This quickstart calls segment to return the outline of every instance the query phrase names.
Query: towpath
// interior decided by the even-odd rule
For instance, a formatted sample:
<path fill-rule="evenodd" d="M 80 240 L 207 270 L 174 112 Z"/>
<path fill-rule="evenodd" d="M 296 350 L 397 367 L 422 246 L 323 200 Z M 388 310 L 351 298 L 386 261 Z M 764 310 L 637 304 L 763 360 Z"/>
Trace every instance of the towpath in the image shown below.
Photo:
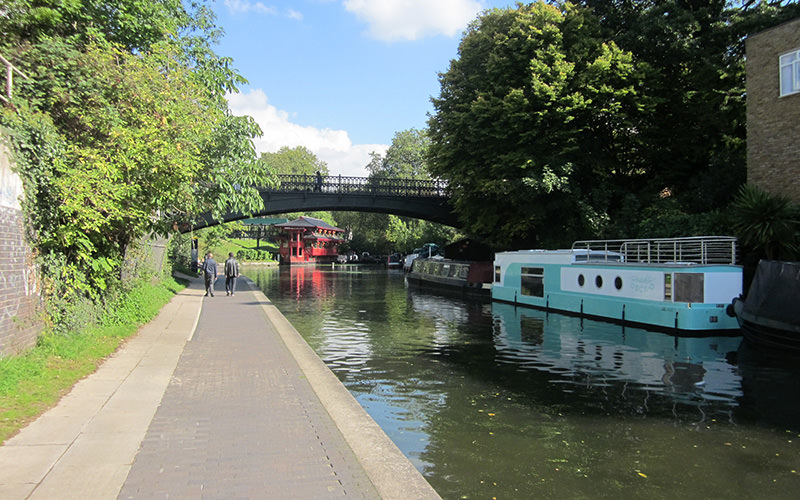
<path fill-rule="evenodd" d="M 321 499 L 332 498 L 381 499 L 437 499 L 438 495 L 336 378 L 274 306 L 248 279 L 240 279 L 236 296 L 226 298 L 220 279 L 215 297 L 203 297 L 202 283 L 197 279 L 162 309 L 161 313 L 93 374 L 77 384 L 60 403 L 0 447 L 0 499 Z"/>

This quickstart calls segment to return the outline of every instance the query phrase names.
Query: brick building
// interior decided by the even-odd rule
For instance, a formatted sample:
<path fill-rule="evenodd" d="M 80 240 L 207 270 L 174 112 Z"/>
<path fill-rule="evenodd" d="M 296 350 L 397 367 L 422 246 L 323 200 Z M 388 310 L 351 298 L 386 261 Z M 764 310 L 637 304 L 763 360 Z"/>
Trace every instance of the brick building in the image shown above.
<path fill-rule="evenodd" d="M 747 108 L 747 149 L 748 183 L 758 186 L 772 193 L 788 197 L 796 204 L 800 204 L 800 19 L 795 19 L 749 37 L 746 42 Z"/>

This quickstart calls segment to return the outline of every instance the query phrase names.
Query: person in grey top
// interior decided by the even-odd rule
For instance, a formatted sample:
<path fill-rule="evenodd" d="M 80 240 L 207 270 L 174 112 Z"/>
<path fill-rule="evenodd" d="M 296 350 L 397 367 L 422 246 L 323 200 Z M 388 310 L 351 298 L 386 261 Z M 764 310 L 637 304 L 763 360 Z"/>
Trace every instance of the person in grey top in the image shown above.
<path fill-rule="evenodd" d="M 230 296 L 234 295 L 236 280 L 239 275 L 238 263 L 235 259 L 233 253 L 231 252 L 228 259 L 224 262 L 224 270 L 225 278 L 226 294 Z"/>
<path fill-rule="evenodd" d="M 206 292 L 204 296 L 214 296 L 214 284 L 217 278 L 217 264 L 213 258 L 212 254 L 209 252 L 206 256 L 206 258 L 202 265 L 202 269 L 204 273 L 204 280 Z"/>

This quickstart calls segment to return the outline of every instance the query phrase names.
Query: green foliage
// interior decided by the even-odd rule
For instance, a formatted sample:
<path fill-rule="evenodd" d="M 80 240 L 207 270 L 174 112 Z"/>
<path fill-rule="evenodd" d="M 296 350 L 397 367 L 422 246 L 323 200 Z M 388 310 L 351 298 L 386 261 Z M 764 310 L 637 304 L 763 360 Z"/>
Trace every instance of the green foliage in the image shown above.
<path fill-rule="evenodd" d="M 639 216 L 639 220 L 635 232 L 627 236 L 646 238 L 663 238 L 714 235 L 728 235 L 731 231 L 731 217 L 724 211 L 713 211 L 705 213 L 690 213 L 682 209 L 676 200 L 668 199 L 647 207 Z"/>
<path fill-rule="evenodd" d="M 254 249 L 240 249 L 235 252 L 236 259 L 243 262 L 255 262 L 274 261 L 273 255 L 277 253 L 277 249 L 268 250 L 266 249 Z"/>
<path fill-rule="evenodd" d="M 372 153 L 372 162 L 366 167 L 372 176 L 387 178 L 422 179 L 431 179 L 425 158 L 425 154 L 430 143 L 426 132 L 412 128 L 407 130 L 396 132 L 390 146 L 383 157 L 376 153 Z"/>
<path fill-rule="evenodd" d="M 771 194 L 753 185 L 743 185 L 731 206 L 731 210 L 736 234 L 750 260 L 754 262 L 761 258 L 783 260 L 797 260 L 800 256 L 800 211 L 787 197 Z"/>
<path fill-rule="evenodd" d="M 635 129 L 653 104 L 641 94 L 641 70 L 635 66 L 632 55 L 600 37 L 596 24 L 586 11 L 564 3 L 561 7 L 540 2 L 489 11 L 472 24 L 460 44 L 459 59 L 452 61 L 449 70 L 440 76 L 441 96 L 433 100 L 436 113 L 429 121 L 431 143 L 429 154 L 431 171 L 449 182 L 458 211 L 467 230 L 503 246 L 520 239 L 530 242 L 559 244 L 578 235 L 596 234 L 602 231 L 607 214 L 623 184 L 637 185 L 646 167 L 637 157 L 625 153 L 640 146 Z"/>
<path fill-rule="evenodd" d="M 276 174 L 287 175 L 303 175 L 314 176 L 318 170 L 324 175 L 329 175 L 327 164 L 323 161 L 317 158 L 315 154 L 305 147 L 299 146 L 293 148 L 285 147 L 280 148 L 276 153 L 262 153 L 260 160 L 269 165 Z"/>

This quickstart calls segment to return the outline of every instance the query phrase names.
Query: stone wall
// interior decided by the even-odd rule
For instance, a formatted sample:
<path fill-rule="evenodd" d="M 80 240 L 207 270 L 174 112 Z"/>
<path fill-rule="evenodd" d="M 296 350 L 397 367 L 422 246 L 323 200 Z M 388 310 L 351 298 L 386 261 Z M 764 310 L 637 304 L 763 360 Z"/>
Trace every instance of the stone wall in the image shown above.
<path fill-rule="evenodd" d="M 10 155 L 5 147 L 0 146 L 0 357 L 17 354 L 34 345 L 41 330 L 40 314 L 41 308 L 41 299 L 37 272 L 31 250 L 26 238 L 24 218 L 19 206 L 19 199 L 22 194 L 22 184 L 18 176 L 11 170 Z"/>
<path fill-rule="evenodd" d="M 772 193 L 789 197 L 795 204 L 800 204 L 800 113 L 800 93 L 780 97 L 779 56 L 800 48 L 800 19 L 796 19 L 749 37 L 746 42 L 747 106 L 747 153 L 748 183 L 756 185 Z"/>

